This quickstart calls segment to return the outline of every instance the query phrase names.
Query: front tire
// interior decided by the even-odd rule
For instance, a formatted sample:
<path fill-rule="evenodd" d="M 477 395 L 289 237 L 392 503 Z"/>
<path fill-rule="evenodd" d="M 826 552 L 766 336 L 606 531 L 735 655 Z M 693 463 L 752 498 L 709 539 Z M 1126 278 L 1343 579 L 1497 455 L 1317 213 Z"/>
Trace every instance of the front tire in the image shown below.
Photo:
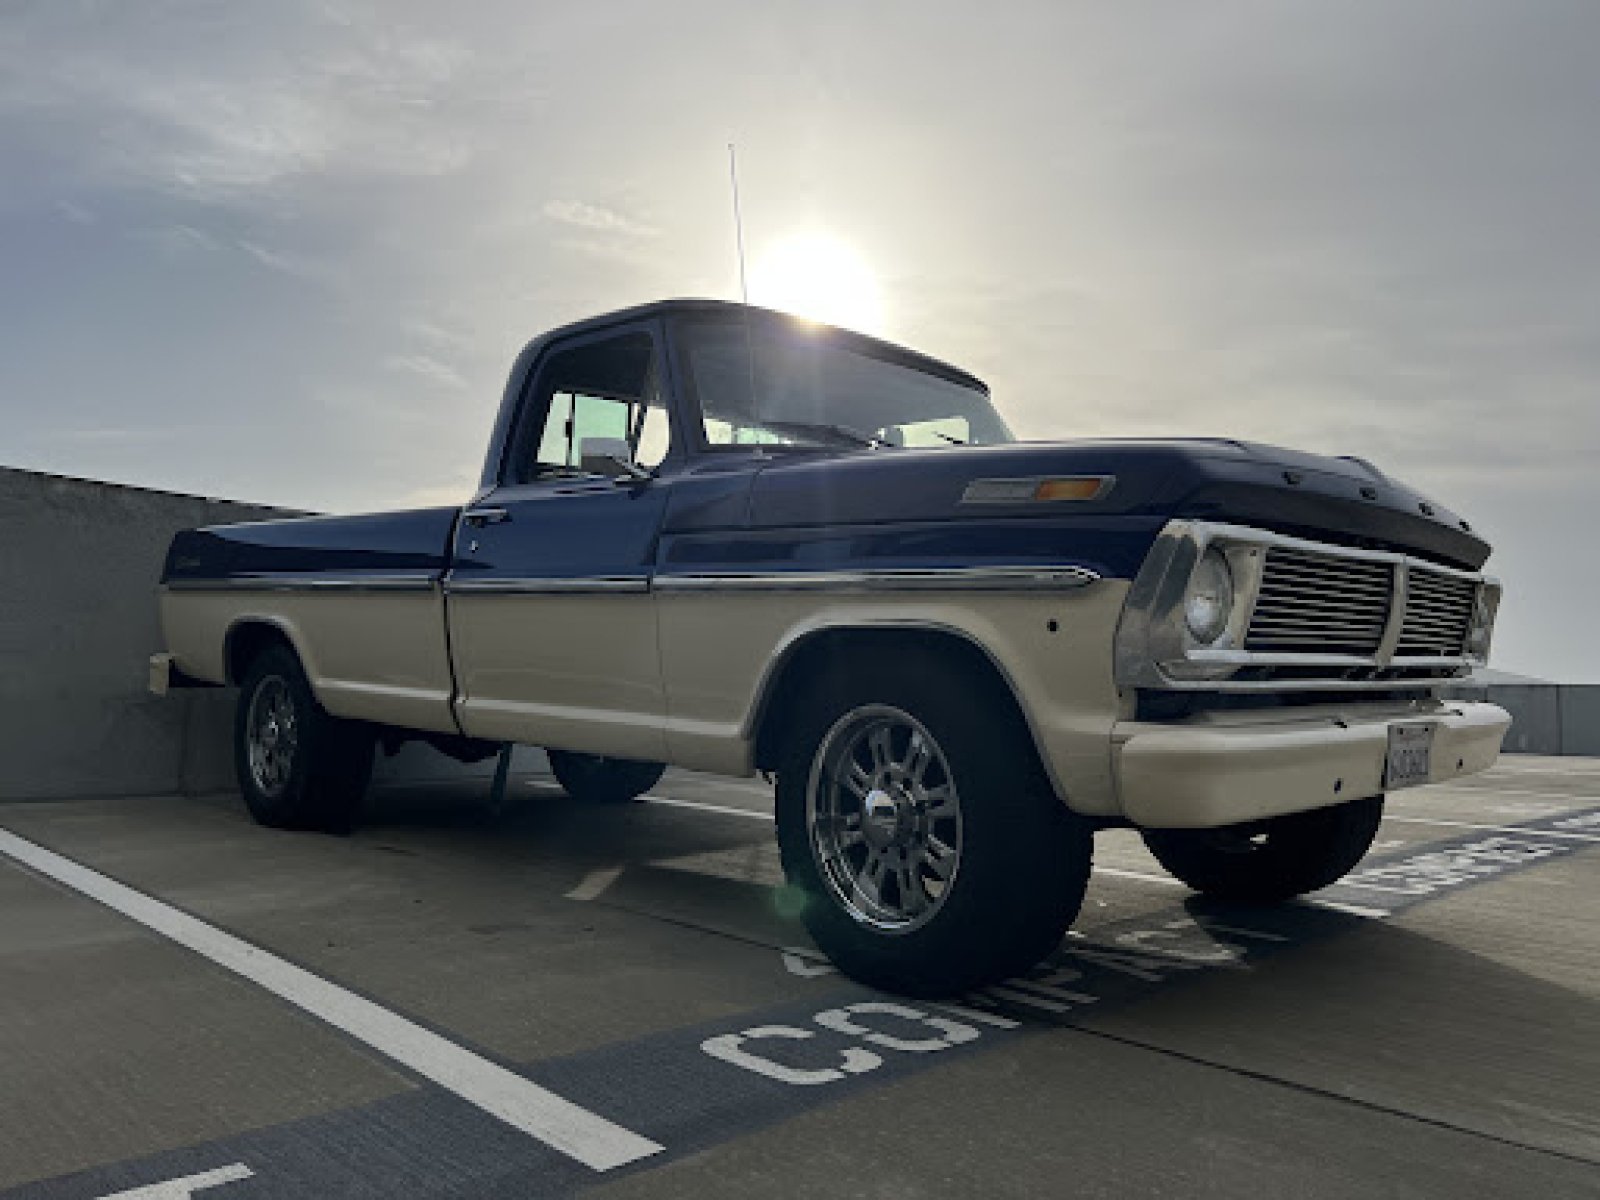
<path fill-rule="evenodd" d="M 570 797 L 587 802 L 613 804 L 631 802 L 646 793 L 660 780 L 665 770 L 665 764 L 593 755 L 552 749 L 546 751 L 554 776 Z"/>
<path fill-rule="evenodd" d="M 353 828 L 373 770 L 374 740 L 368 726 L 332 716 L 318 704 L 296 655 L 282 644 L 266 647 L 250 664 L 242 681 L 235 719 L 235 764 L 239 785 L 249 811 L 260 824 L 275 828 L 347 833 Z"/>
<path fill-rule="evenodd" d="M 1337 805 L 1240 825 L 1198 830 L 1143 830 L 1145 844 L 1166 870 L 1198 892 L 1224 900 L 1258 904 L 1281 902 L 1331 885 L 1356 867 L 1370 848 L 1382 819 L 1384 797 L 1379 795 Z"/>
<path fill-rule="evenodd" d="M 801 714 L 779 757 L 776 826 L 785 875 L 804 895 L 802 918 L 818 946 L 843 972 L 870 986 L 921 996 L 948 996 L 1025 971 L 1056 947 L 1080 907 L 1090 868 L 1092 837 L 1090 826 L 1065 808 L 1044 777 L 1028 734 L 1000 686 L 932 658 L 862 656 L 847 674 L 817 680 L 794 711 Z"/>

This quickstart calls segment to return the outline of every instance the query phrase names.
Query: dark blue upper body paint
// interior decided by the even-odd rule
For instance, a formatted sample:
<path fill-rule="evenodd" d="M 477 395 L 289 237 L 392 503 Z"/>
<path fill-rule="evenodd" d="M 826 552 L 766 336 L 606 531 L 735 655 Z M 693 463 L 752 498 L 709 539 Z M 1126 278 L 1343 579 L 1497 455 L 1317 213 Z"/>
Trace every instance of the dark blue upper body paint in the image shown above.
<path fill-rule="evenodd" d="M 639 485 L 572 479 L 512 487 L 500 483 L 505 447 L 543 355 L 568 336 L 589 336 L 609 325 L 659 321 L 658 336 L 671 337 L 673 313 L 727 307 L 704 301 L 670 301 L 603 317 L 534 340 L 517 359 L 494 427 L 475 504 L 507 507 L 508 520 L 488 527 L 458 526 L 459 509 L 440 509 L 227 526 L 179 533 L 169 552 L 163 581 L 191 583 L 257 575 L 352 577 L 382 574 L 533 578 L 1020 565 L 1079 566 L 1114 579 L 1133 577 L 1161 526 L 1174 516 L 1228 521 L 1336 543 L 1409 552 L 1459 567 L 1481 567 L 1490 549 L 1461 519 L 1362 462 L 1225 439 L 1087 441 L 907 449 L 825 449 L 679 446 L 656 479 Z M 1102 498 L 1087 502 L 968 504 L 962 496 L 975 479 L 1109 474 L 1116 482 Z M 885 347 L 907 362 L 950 377 L 958 370 L 902 349 Z M 680 411 L 678 430 L 695 427 L 696 414 Z"/>
<path fill-rule="evenodd" d="M 434 508 L 359 516 L 302 518 L 221 526 L 179 532 L 169 548 L 162 582 L 191 582 L 282 573 L 313 574 L 344 578 L 367 576 L 428 574 L 436 577 L 444 571 L 458 509 Z"/>

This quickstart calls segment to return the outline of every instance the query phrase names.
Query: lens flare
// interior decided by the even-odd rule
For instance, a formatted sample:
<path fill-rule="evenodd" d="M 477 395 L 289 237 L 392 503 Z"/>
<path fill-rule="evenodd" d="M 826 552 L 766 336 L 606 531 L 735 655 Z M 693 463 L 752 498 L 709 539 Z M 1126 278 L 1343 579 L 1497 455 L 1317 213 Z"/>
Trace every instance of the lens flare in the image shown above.
<path fill-rule="evenodd" d="M 883 310 L 880 290 L 872 271 L 853 248 L 828 233 L 806 233 L 789 236 L 768 249 L 755 264 L 750 277 L 751 302 L 819 321 L 870 333 L 882 332 Z"/>

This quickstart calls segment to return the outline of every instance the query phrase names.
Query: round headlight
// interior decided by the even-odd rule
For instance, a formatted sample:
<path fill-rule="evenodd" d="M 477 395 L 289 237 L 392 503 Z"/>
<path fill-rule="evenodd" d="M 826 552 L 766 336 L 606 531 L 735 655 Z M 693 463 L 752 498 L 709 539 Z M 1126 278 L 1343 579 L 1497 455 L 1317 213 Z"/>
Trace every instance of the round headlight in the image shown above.
<path fill-rule="evenodd" d="M 1480 586 L 1475 598 L 1473 612 L 1463 650 L 1469 657 L 1482 662 L 1487 661 L 1495 617 L 1496 599 L 1488 586 Z"/>
<path fill-rule="evenodd" d="M 1184 599 L 1184 619 L 1190 633 L 1201 645 L 1210 645 L 1220 639 L 1226 631 L 1234 604 L 1234 584 L 1231 570 L 1225 556 L 1214 547 L 1204 553 L 1191 575 Z"/>

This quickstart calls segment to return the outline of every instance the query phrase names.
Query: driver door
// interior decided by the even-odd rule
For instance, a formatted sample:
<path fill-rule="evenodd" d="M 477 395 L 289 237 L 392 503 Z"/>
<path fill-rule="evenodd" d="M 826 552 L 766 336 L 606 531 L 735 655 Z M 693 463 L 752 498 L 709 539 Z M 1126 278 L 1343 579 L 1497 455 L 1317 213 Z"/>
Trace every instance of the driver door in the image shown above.
<path fill-rule="evenodd" d="M 608 451 L 625 443 L 633 465 L 650 471 L 664 463 L 672 449 L 660 333 L 652 322 L 554 344 L 546 353 L 522 402 L 499 484 L 462 514 L 446 589 L 459 723 L 469 736 L 646 760 L 663 760 L 665 709 L 651 581 L 656 543 L 670 485 L 668 478 L 635 478 L 591 457 L 592 471 L 582 467 L 585 439 L 604 439 Z"/>

